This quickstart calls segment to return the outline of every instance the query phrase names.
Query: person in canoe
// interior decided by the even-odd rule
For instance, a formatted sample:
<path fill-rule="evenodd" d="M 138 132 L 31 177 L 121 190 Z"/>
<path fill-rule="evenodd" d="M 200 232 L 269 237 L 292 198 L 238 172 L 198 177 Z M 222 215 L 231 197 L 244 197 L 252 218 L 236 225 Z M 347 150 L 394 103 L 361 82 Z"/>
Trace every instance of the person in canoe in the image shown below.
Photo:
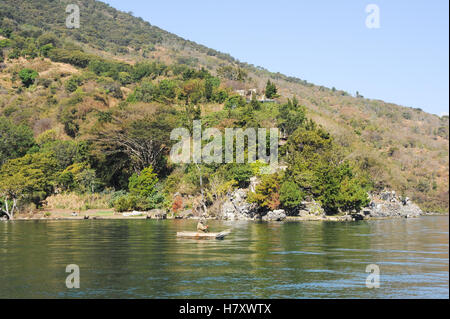
<path fill-rule="evenodd" d="M 206 218 L 206 214 L 203 214 L 199 221 L 197 225 L 197 231 L 200 233 L 207 233 L 208 231 L 208 227 Z"/>

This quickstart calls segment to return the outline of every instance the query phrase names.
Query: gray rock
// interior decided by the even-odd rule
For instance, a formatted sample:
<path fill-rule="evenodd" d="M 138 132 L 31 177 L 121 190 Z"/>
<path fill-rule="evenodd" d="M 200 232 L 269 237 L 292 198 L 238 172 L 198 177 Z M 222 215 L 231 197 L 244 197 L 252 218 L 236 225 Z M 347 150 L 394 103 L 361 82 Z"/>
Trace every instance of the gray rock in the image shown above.
<path fill-rule="evenodd" d="M 267 221 L 282 221 L 287 218 L 284 210 L 276 210 L 274 211 L 270 211 L 265 215 L 262 218 L 262 220 Z"/>
<path fill-rule="evenodd" d="M 167 218 L 167 214 L 164 210 L 158 209 L 153 209 L 147 213 L 147 219 L 165 219 Z"/>
<path fill-rule="evenodd" d="M 363 208 L 361 215 L 366 216 L 370 216 L 371 210 L 367 208 L 365 208 L 364 210 Z"/>
<path fill-rule="evenodd" d="M 367 216 L 375 218 L 399 217 L 410 218 L 417 217 L 424 214 L 422 210 L 418 206 L 411 202 L 408 197 L 402 198 L 397 197 L 395 192 L 386 191 L 378 194 L 370 194 L 371 202 L 368 207 L 364 208 L 363 211 L 364 216 Z"/>
<path fill-rule="evenodd" d="M 309 211 L 300 209 L 299 214 L 298 212 L 298 216 L 302 217 L 306 217 L 310 215 L 311 215 Z"/>
<path fill-rule="evenodd" d="M 298 214 L 298 216 L 304 217 L 308 217 L 312 215 L 315 216 L 321 216 L 321 217 L 325 216 L 325 212 L 324 210 L 319 203 L 314 200 L 310 200 L 312 201 L 303 201 L 301 204 Z"/>
<path fill-rule="evenodd" d="M 250 178 L 250 183 L 249 188 L 250 192 L 254 192 L 256 191 L 256 187 L 259 183 L 259 181 L 257 177 L 255 176 Z"/>
<path fill-rule="evenodd" d="M 188 209 L 190 210 L 185 210 L 179 213 L 175 216 L 175 219 L 186 219 L 194 217 L 194 215 L 192 209 Z"/>
<path fill-rule="evenodd" d="M 364 220 L 366 216 L 365 215 L 360 213 L 358 213 L 350 215 L 351 220 L 355 221 Z"/>
<path fill-rule="evenodd" d="M 238 189 L 229 195 L 225 201 L 222 205 L 219 216 L 218 215 L 219 219 L 228 220 L 250 220 L 255 219 L 256 215 L 256 206 L 247 202 L 247 192 L 242 189 Z"/>
<path fill-rule="evenodd" d="M 231 201 L 227 201 L 222 205 L 221 214 L 221 219 L 228 220 L 235 220 L 236 218 L 237 213 L 238 213 L 235 207 Z"/>
<path fill-rule="evenodd" d="M 342 215 L 340 216 L 326 216 L 325 220 L 329 221 L 333 221 L 346 222 L 353 221 L 356 219 L 351 215 Z"/>
<path fill-rule="evenodd" d="M 241 203 L 247 198 L 247 194 L 244 189 L 239 189 L 234 192 L 233 192 L 231 196 L 231 200 L 237 204 Z"/>

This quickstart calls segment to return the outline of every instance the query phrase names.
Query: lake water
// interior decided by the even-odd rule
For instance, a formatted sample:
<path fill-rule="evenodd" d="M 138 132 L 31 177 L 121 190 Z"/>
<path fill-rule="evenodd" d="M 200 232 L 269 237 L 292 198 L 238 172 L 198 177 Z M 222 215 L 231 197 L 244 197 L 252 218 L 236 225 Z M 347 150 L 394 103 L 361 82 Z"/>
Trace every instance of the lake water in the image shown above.
<path fill-rule="evenodd" d="M 0 222 L 0 298 L 301 298 L 449 298 L 449 240 L 447 216 L 434 216 L 415 219 L 399 219 L 348 223 L 314 222 L 261 223 L 253 222 L 210 222 L 210 230 L 215 231 L 232 228 L 232 233 L 222 241 L 203 241 L 176 239 L 176 231 L 194 230 L 197 222 L 190 220 L 109 220 Z M 80 267 L 80 289 L 67 289 L 65 267 L 73 263 Z M 371 290 L 366 287 L 366 266 L 374 263 L 380 268 L 380 288 Z"/>

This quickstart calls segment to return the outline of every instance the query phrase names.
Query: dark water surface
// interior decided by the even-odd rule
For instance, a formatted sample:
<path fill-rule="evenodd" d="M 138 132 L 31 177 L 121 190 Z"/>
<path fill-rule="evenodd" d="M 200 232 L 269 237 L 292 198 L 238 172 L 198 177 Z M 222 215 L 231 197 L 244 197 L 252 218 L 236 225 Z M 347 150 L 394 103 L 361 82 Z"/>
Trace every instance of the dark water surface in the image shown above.
<path fill-rule="evenodd" d="M 135 220 L 32 221 L 0 222 L 0 298 L 257 298 L 449 298 L 449 240 L 447 215 L 415 219 L 400 219 L 349 223 L 315 222 L 262 223 L 248 222 L 210 222 L 210 228 L 216 232 L 230 227 L 234 231 L 224 241 L 199 241 L 175 238 L 176 231 L 195 229 L 196 221 L 176 220 L 157 221 Z M 67 264 L 77 264 L 80 268 L 81 289 L 68 289 L 65 284 Z M 380 267 L 380 289 L 366 289 L 366 267 L 371 263 Z"/>

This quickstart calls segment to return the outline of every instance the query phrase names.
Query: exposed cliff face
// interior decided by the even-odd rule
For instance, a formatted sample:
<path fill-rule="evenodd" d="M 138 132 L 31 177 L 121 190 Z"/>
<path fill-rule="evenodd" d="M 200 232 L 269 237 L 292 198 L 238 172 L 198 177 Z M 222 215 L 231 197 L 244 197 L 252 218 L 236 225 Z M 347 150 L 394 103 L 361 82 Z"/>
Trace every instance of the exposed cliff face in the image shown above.
<path fill-rule="evenodd" d="M 303 201 L 298 213 L 298 216 L 303 216 L 303 217 L 312 215 L 318 217 L 325 217 L 325 212 L 321 205 L 317 202 L 314 200 L 310 201 Z"/>
<path fill-rule="evenodd" d="M 238 189 L 229 195 L 225 201 L 222 205 L 218 218 L 225 220 L 252 220 L 260 218 L 259 214 L 257 213 L 257 209 L 256 205 L 246 202 L 248 190 Z"/>
<path fill-rule="evenodd" d="M 319 202 L 314 201 L 304 201 L 298 212 L 294 217 L 301 220 L 320 220 L 343 221 L 383 218 L 409 218 L 418 217 L 424 214 L 422 210 L 407 197 L 404 198 L 397 196 L 395 191 L 387 191 L 378 193 L 369 194 L 371 201 L 368 207 L 363 208 L 359 213 L 347 213 L 343 215 L 335 216 L 327 216 L 324 211 Z M 223 204 L 217 218 L 225 220 L 252 220 L 279 221 L 286 219 L 286 212 L 283 210 L 278 210 L 261 213 L 257 206 L 246 201 L 248 190 L 242 189 L 238 189 L 229 195 Z"/>
<path fill-rule="evenodd" d="M 395 191 L 387 191 L 376 194 L 370 194 L 371 202 L 367 208 L 364 208 L 360 214 L 365 217 L 381 218 L 384 217 L 403 217 L 408 218 L 413 217 L 417 217 L 424 214 L 422 210 L 407 197 L 404 198 L 397 196 Z"/>

